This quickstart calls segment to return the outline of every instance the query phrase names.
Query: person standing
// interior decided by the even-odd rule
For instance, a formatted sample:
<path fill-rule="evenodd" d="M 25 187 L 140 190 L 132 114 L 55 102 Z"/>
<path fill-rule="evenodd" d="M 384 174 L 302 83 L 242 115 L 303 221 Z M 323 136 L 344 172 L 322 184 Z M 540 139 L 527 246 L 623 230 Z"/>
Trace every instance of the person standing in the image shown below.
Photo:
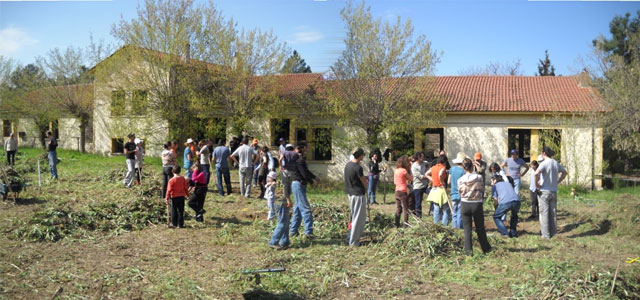
<path fill-rule="evenodd" d="M 135 161 L 135 170 L 136 184 L 139 185 L 141 184 L 142 172 L 143 163 L 144 155 L 144 149 L 142 145 L 143 141 L 143 140 L 136 138 L 134 142 L 136 146 Z"/>
<path fill-rule="evenodd" d="M 195 212 L 194 219 L 198 222 L 204 222 L 203 214 L 207 211 L 204 208 L 204 204 L 208 187 L 206 181 L 206 174 L 203 170 L 202 166 L 197 160 L 192 169 L 193 169 L 192 176 L 192 183 L 194 187 L 193 192 L 190 197 L 188 202 L 188 206 L 192 208 Z"/>
<path fill-rule="evenodd" d="M 521 176 L 525 175 L 529 169 L 529 166 L 522 158 L 518 157 L 518 152 L 516 149 L 512 149 L 510 153 L 511 157 L 508 158 L 502 163 L 501 167 L 503 168 L 507 165 L 506 174 L 507 176 L 511 176 L 514 182 L 514 190 L 516 194 L 519 194 L 520 185 L 521 181 Z M 525 171 L 521 173 L 520 171 L 523 166 Z"/>
<path fill-rule="evenodd" d="M 252 147 L 248 145 L 248 139 L 245 135 L 241 141 L 241 146 L 236 149 L 230 156 L 234 163 L 238 163 L 239 169 L 240 193 L 246 198 L 250 197 L 252 174 L 253 176 L 253 165 L 257 159 L 257 154 Z"/>
<path fill-rule="evenodd" d="M 518 214 L 521 204 L 520 199 L 509 182 L 504 182 L 502 176 L 498 175 L 492 178 L 493 182 L 492 193 L 493 200 L 498 202 L 498 206 L 497 206 L 493 217 L 498 231 L 502 236 L 517 237 L 517 232 Z M 503 222 L 503 218 L 509 210 L 511 212 L 510 227 L 508 232 Z"/>
<path fill-rule="evenodd" d="M 294 151 L 293 145 L 287 144 L 284 151 L 280 157 L 281 172 L 283 188 L 284 197 L 290 202 L 291 186 L 291 174 L 297 170 L 296 161 L 298 160 L 299 156 L 298 152 Z"/>
<path fill-rule="evenodd" d="M 171 141 L 164 144 L 164 149 L 161 153 L 162 169 L 162 174 L 163 178 L 162 183 L 162 198 L 166 197 L 167 186 L 169 181 L 173 175 L 172 171 L 174 166 L 176 166 L 176 156 L 173 150 L 173 145 Z"/>
<path fill-rule="evenodd" d="M 173 227 L 184 228 L 184 210 L 185 198 L 189 196 L 188 185 L 185 177 L 179 175 L 181 170 L 179 166 L 174 166 L 172 170 L 173 176 L 169 182 L 166 195 L 166 203 L 171 206 L 171 221 Z"/>
<path fill-rule="evenodd" d="M 57 164 L 58 161 L 57 156 L 57 149 L 58 143 L 55 137 L 56 136 L 53 136 L 51 131 L 47 131 L 46 136 L 48 140 L 47 144 L 48 152 L 48 156 L 51 175 L 51 178 L 56 180 L 58 179 Z"/>
<path fill-rule="evenodd" d="M 127 172 L 124 178 L 123 182 L 125 187 L 131 187 L 134 181 L 135 167 L 135 160 L 137 151 L 135 141 L 135 136 L 132 132 L 127 136 L 130 140 L 124 144 L 124 148 L 123 152 L 124 152 L 126 158 Z"/>
<path fill-rule="evenodd" d="M 194 143 L 193 139 L 189 138 L 188 138 L 185 144 L 184 143 L 185 147 L 183 154 L 183 168 L 185 169 L 186 173 L 186 178 L 191 179 L 191 177 L 192 173 L 191 168 L 193 164 L 195 156 L 195 152 L 193 150 L 195 146 Z"/>
<path fill-rule="evenodd" d="M 461 199 L 460 195 L 458 191 L 458 179 L 462 177 L 465 173 L 462 167 L 462 163 L 466 155 L 463 153 L 458 153 L 457 157 L 452 160 L 453 166 L 451 167 L 448 182 L 451 187 L 450 197 L 452 204 L 452 227 L 454 228 L 463 229 L 461 214 L 460 213 Z M 474 165 L 475 168 L 475 162 Z"/>
<path fill-rule="evenodd" d="M 410 170 L 411 166 L 407 157 L 402 155 L 396 162 L 396 168 L 394 171 L 394 177 L 396 206 L 395 223 L 395 227 L 400 227 L 400 217 L 403 216 L 403 228 L 408 225 L 409 204 L 408 203 L 409 193 L 408 184 L 412 181 L 412 177 L 410 174 Z"/>
<path fill-rule="evenodd" d="M 7 154 L 7 163 L 12 166 L 16 165 L 15 164 L 15 154 L 18 148 L 18 144 L 16 139 L 14 138 L 14 134 L 13 131 L 5 141 L 4 144 L 4 148 Z"/>
<path fill-rule="evenodd" d="M 542 155 L 544 159 L 535 172 L 535 182 L 540 191 L 538 199 L 539 209 L 539 217 L 541 228 L 542 237 L 547 240 L 554 236 L 557 232 L 557 192 L 558 184 L 563 181 L 568 174 L 564 167 L 553 158 L 555 152 L 548 147 L 543 147 Z"/>
<path fill-rule="evenodd" d="M 427 167 L 426 162 L 424 162 L 424 153 L 419 151 L 414 154 L 414 161 L 411 167 L 411 172 L 413 179 L 413 194 L 415 201 L 415 213 L 418 218 L 422 218 L 422 201 L 427 188 L 429 183 L 428 179 L 426 175 Z"/>
<path fill-rule="evenodd" d="M 225 139 L 218 139 L 218 146 L 214 149 L 213 154 L 213 159 L 215 163 L 217 182 L 217 186 L 218 192 L 220 196 L 224 196 L 225 194 L 223 186 L 223 178 L 226 185 L 227 191 L 227 195 L 230 195 L 232 192 L 232 188 L 230 178 L 230 173 L 228 161 L 230 154 L 230 150 L 225 145 Z"/>
<path fill-rule="evenodd" d="M 267 176 L 269 172 L 269 149 L 267 146 L 263 146 L 260 151 L 260 156 L 258 162 L 258 184 L 260 188 L 260 193 L 259 198 L 263 198 L 265 194 L 267 181 Z"/>
<path fill-rule="evenodd" d="M 539 192 L 535 179 L 535 172 L 539 166 L 539 162 L 543 161 L 542 155 L 539 155 L 537 160 L 532 161 L 530 165 L 531 165 L 532 173 L 530 173 L 530 186 L 529 188 L 530 192 L 531 206 L 532 210 L 530 218 L 537 218 L 539 215 L 538 194 Z"/>
<path fill-rule="evenodd" d="M 368 189 L 367 193 L 369 198 L 369 202 L 372 204 L 376 204 L 376 190 L 379 180 L 379 175 L 381 172 L 379 164 L 382 160 L 379 151 L 371 152 L 369 159 L 370 159 L 369 164 L 369 172 Z"/>
<path fill-rule="evenodd" d="M 313 216 L 310 204 L 306 195 L 307 185 L 317 183 L 319 180 L 314 174 L 309 171 L 304 156 L 307 149 L 307 144 L 304 142 L 300 142 L 296 147 L 296 151 L 299 154 L 298 159 L 294 165 L 296 166 L 296 170 L 290 174 L 291 178 L 291 190 L 295 200 L 293 213 L 290 228 L 290 235 L 295 237 L 298 233 L 298 229 L 302 219 L 305 229 L 305 236 L 309 238 L 313 237 Z"/>
<path fill-rule="evenodd" d="M 448 161 L 445 155 L 440 155 L 437 160 L 436 164 L 426 171 L 426 177 L 432 181 L 432 188 L 426 200 L 432 203 L 433 211 L 433 219 L 434 223 L 441 223 L 445 226 L 447 226 L 450 218 L 451 212 L 447 198 L 445 185 L 447 181 L 447 170 L 446 164 Z"/>
<path fill-rule="evenodd" d="M 474 167 L 474 173 L 478 174 L 482 177 L 483 181 L 483 189 L 482 193 L 483 195 L 483 199 L 484 199 L 486 184 L 485 175 L 487 168 L 487 164 L 486 162 L 482 160 L 482 153 L 477 151 L 474 155 L 473 165 Z"/>
<path fill-rule="evenodd" d="M 345 192 L 347 194 L 351 211 L 351 227 L 349 233 L 348 242 L 349 246 L 359 246 L 360 244 L 359 240 L 363 232 L 366 221 L 366 200 L 364 196 L 365 190 L 364 186 L 367 186 L 367 180 L 363 173 L 363 170 L 360 163 L 364 157 L 364 151 L 361 147 L 354 152 L 352 154 L 354 158 L 346 164 L 344 172 Z M 374 157 L 378 155 L 375 153 Z"/>
<path fill-rule="evenodd" d="M 208 184 L 210 179 L 210 175 L 211 153 L 211 140 L 207 139 L 203 143 L 198 153 L 201 167 L 206 179 L 206 184 Z"/>
<path fill-rule="evenodd" d="M 279 146 L 278 150 L 279 152 L 279 156 L 283 154 L 286 150 L 286 142 L 285 138 L 280 137 L 282 138 L 279 139 Z"/>
<path fill-rule="evenodd" d="M 457 180 L 458 189 L 461 199 L 461 212 L 464 231 L 465 255 L 472 255 L 473 251 L 472 246 L 472 220 L 475 225 L 477 236 L 483 252 L 486 253 L 490 251 L 491 247 L 488 241 L 484 224 L 484 218 L 482 192 L 482 179 L 480 175 L 473 173 L 474 169 L 471 159 L 465 158 L 462 164 L 465 174 Z"/>

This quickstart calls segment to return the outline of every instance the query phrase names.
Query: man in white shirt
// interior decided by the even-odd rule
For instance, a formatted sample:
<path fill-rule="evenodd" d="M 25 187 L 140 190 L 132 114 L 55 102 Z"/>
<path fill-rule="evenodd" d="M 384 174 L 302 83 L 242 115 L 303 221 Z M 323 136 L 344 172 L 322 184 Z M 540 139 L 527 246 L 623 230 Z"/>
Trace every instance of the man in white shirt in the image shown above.
<path fill-rule="evenodd" d="M 239 147 L 232 153 L 231 158 L 234 162 L 238 163 L 239 169 L 240 192 L 244 197 L 249 198 L 250 196 L 251 184 L 251 180 L 253 176 L 253 166 L 256 162 L 258 158 L 256 151 L 248 145 L 248 139 L 245 135 L 241 142 L 241 146 Z"/>

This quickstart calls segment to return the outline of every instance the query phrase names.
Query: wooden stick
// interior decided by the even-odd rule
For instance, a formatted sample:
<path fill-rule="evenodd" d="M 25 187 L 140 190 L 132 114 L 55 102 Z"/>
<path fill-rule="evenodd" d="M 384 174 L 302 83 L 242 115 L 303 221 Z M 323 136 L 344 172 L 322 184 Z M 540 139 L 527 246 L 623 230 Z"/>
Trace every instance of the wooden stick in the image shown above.
<path fill-rule="evenodd" d="M 614 275 L 614 277 L 612 283 L 610 294 L 612 294 L 614 290 L 615 286 L 615 284 L 617 277 L 619 269 L 620 263 L 619 261 Z"/>
<path fill-rule="evenodd" d="M 50 299 L 52 300 L 59 296 L 63 291 L 63 288 L 61 287 L 60 286 Z"/>

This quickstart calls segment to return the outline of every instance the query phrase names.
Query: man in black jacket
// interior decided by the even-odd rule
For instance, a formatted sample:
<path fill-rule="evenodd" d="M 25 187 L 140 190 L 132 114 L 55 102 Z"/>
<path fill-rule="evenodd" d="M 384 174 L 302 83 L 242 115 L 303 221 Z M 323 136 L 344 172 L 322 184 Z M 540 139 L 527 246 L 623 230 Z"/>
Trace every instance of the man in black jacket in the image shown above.
<path fill-rule="evenodd" d="M 313 184 L 318 182 L 319 180 L 314 174 L 310 172 L 304 158 L 304 154 L 307 149 L 307 144 L 304 142 L 300 142 L 296 147 L 299 157 L 296 163 L 295 171 L 290 173 L 291 179 L 291 191 L 294 197 L 295 201 L 292 220 L 290 226 L 290 236 L 297 236 L 301 221 L 304 222 L 305 232 L 305 236 L 309 237 L 313 237 L 313 218 L 310 205 L 306 195 L 306 188 L 308 183 Z"/>

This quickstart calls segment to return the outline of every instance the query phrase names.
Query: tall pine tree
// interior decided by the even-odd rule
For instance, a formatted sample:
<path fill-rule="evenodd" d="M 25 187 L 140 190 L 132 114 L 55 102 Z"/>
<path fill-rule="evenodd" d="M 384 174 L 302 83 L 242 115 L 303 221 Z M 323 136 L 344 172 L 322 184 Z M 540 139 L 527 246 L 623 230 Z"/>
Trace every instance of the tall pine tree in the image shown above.
<path fill-rule="evenodd" d="M 292 54 L 286 61 L 280 73 L 312 73 L 310 66 L 307 65 L 304 59 L 303 60 L 295 49 Z"/>
<path fill-rule="evenodd" d="M 549 58 L 548 50 L 545 50 L 545 59 L 543 60 L 539 60 L 538 69 L 538 76 L 555 76 L 555 68 L 551 63 L 550 59 Z"/>

